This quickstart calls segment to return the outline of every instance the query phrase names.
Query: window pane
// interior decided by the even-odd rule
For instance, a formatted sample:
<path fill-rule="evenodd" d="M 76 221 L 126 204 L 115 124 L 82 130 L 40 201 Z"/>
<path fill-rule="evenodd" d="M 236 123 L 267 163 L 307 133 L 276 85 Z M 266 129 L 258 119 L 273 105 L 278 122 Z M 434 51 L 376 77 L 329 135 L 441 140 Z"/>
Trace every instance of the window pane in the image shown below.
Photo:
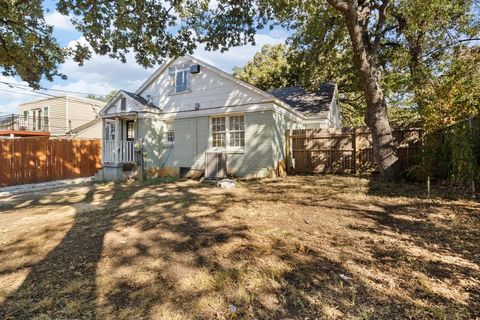
<path fill-rule="evenodd" d="M 212 123 L 212 147 L 225 147 L 226 145 L 226 118 L 224 117 L 217 117 L 211 119 Z"/>
<path fill-rule="evenodd" d="M 229 119 L 229 133 L 230 137 L 229 142 L 229 146 L 234 147 L 244 147 L 245 145 L 244 121 L 244 116 L 231 116 Z"/>

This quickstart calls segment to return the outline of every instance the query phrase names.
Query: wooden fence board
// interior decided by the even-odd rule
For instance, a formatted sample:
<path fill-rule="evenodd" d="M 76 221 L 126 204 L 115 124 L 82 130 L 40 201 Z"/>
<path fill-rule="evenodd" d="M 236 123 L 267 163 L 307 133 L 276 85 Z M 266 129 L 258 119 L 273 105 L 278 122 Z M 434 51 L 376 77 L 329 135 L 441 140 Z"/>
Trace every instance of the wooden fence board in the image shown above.
<path fill-rule="evenodd" d="M 370 132 L 367 128 L 343 128 L 341 129 L 313 129 L 291 130 L 286 132 L 288 168 L 289 172 L 304 173 L 366 173 L 376 171 L 376 164 L 374 158 L 372 144 L 372 138 Z M 414 128 L 392 130 L 394 141 L 402 169 L 406 169 L 413 164 L 414 155 L 418 153 L 422 133 L 420 129 Z"/>
<path fill-rule="evenodd" d="M 0 186 L 5 186 L 48 181 L 71 178 L 93 176 L 101 167 L 101 141 L 97 139 L 93 140 L 53 139 L 44 138 L 22 138 L 20 139 L 6 139 L 0 140 Z"/>

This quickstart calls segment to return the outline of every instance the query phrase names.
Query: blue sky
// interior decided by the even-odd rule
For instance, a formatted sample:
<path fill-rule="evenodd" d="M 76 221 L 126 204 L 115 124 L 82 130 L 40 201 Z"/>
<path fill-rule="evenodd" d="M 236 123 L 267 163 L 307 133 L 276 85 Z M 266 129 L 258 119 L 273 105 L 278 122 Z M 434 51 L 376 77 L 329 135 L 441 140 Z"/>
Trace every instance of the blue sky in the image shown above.
<path fill-rule="evenodd" d="M 41 87 L 103 95 L 115 89 L 122 89 L 134 91 L 155 69 L 146 69 L 136 64 L 132 56 L 127 57 L 127 64 L 105 56 L 94 55 L 90 60 L 86 61 L 82 67 L 70 60 L 60 67 L 60 72 L 68 76 L 67 80 L 56 79 L 52 82 L 42 80 Z M 256 46 L 251 45 L 233 48 L 223 53 L 205 51 L 201 46 L 194 52 L 194 56 L 227 72 L 231 72 L 233 66 L 242 66 L 265 44 L 275 44 L 284 42 L 287 35 L 286 31 L 282 29 L 264 30 L 256 35 Z M 53 2 L 47 1 L 44 6 L 48 11 L 45 15 L 46 22 L 54 26 L 54 34 L 58 42 L 64 46 L 83 40 L 81 34 L 74 29 L 68 18 L 55 11 Z M 13 89 L 0 83 L 0 114 L 17 113 L 18 104 L 38 99 L 42 99 L 42 95 L 37 95 L 27 90 Z M 0 75 L 0 81 L 22 83 L 20 79 L 16 78 L 5 77 Z M 45 91 L 51 95 L 54 91 Z"/>

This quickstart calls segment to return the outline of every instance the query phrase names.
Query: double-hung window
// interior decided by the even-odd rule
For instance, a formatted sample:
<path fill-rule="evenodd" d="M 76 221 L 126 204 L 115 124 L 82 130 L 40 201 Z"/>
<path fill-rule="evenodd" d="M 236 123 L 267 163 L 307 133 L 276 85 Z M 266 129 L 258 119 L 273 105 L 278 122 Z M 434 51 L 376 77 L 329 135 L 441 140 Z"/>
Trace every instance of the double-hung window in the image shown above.
<path fill-rule="evenodd" d="M 179 64 L 181 65 L 176 65 L 169 68 L 170 86 L 170 93 L 178 93 L 187 92 L 191 90 L 191 81 L 190 64 Z"/>
<path fill-rule="evenodd" d="M 174 130 L 174 123 L 172 122 L 166 122 L 165 125 L 166 138 L 166 142 L 171 144 L 174 143 L 175 139 Z"/>
<path fill-rule="evenodd" d="M 211 118 L 211 147 L 215 149 L 228 149 L 232 150 L 244 148 L 245 144 L 245 134 L 244 115 L 235 115 L 233 116 L 217 116 Z"/>

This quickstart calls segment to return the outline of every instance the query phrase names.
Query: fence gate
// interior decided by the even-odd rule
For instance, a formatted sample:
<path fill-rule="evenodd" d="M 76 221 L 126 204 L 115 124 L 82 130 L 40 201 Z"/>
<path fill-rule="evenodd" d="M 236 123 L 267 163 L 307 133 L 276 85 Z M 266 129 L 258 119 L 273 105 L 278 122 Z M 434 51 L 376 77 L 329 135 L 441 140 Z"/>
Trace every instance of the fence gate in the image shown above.
<path fill-rule="evenodd" d="M 315 129 L 289 130 L 286 134 L 286 151 L 287 169 L 289 173 L 368 173 L 376 170 L 376 164 L 373 155 L 372 140 L 370 130 L 366 128 L 343 128 L 339 129 Z M 393 129 L 394 141 L 399 159 L 401 168 L 405 169 L 412 165 L 415 160 L 413 156 L 418 152 L 422 133 L 420 129 L 414 128 Z"/>
<path fill-rule="evenodd" d="M 223 178 L 227 176 L 227 153 L 206 153 L 206 157 L 205 178 Z"/>

